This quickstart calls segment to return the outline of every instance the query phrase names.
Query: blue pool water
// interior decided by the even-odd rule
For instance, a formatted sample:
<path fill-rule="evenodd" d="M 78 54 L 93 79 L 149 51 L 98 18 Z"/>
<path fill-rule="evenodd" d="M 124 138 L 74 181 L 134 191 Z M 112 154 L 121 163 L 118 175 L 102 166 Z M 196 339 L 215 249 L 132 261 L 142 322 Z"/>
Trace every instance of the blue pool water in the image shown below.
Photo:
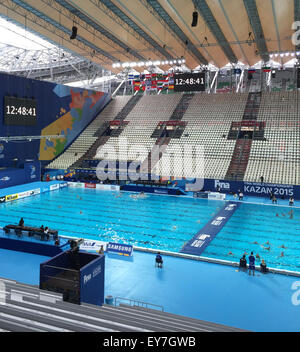
<path fill-rule="evenodd" d="M 235 261 L 239 262 L 240 258 L 245 251 L 249 256 L 252 250 L 255 255 L 259 254 L 260 259 L 264 259 L 269 267 L 282 269 L 300 272 L 300 209 L 288 207 L 272 206 L 242 203 L 235 213 L 202 254 L 203 257 L 207 257 Z M 259 258 L 255 264 L 260 265 Z"/>
<path fill-rule="evenodd" d="M 132 199 L 132 193 L 116 193 L 91 189 L 65 188 L 58 191 L 46 193 L 0 205 L 0 226 L 2 227 L 9 223 L 16 223 L 23 216 L 26 224 L 32 226 L 48 226 L 59 231 L 59 235 L 78 237 L 97 240 L 118 242 L 131 244 L 136 246 L 178 252 L 187 241 L 191 239 L 218 210 L 223 206 L 223 202 L 209 202 L 205 200 L 200 201 L 196 199 L 151 195 L 147 195 L 145 199 Z"/>
<path fill-rule="evenodd" d="M 0 226 L 2 227 L 9 223 L 17 223 L 22 215 L 25 220 L 25 225 L 38 226 L 44 225 L 58 230 L 60 235 L 131 244 L 137 246 L 175 252 L 179 252 L 185 243 L 194 237 L 199 230 L 224 206 L 224 202 L 198 199 L 147 194 L 145 199 L 132 199 L 133 193 L 116 193 L 91 189 L 65 188 L 60 190 L 42 194 L 8 203 L 0 204 Z M 259 253 L 261 259 L 265 259 L 269 267 L 277 268 L 300 272 L 300 209 L 287 207 L 242 203 L 238 209 L 202 254 L 203 257 L 222 259 L 238 262 L 243 253 Z M 229 256 L 229 250 L 234 254 Z M 283 244 L 287 248 L 280 248 Z M 261 263 L 258 259 L 256 264 Z"/>

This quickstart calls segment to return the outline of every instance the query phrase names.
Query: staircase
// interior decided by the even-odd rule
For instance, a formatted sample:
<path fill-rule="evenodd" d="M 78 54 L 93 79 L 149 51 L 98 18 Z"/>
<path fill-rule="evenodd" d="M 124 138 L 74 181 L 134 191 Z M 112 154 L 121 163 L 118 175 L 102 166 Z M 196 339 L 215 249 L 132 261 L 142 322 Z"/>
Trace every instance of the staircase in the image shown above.
<path fill-rule="evenodd" d="M 99 137 L 95 141 L 86 152 L 86 153 L 81 156 L 75 163 L 70 166 L 73 168 L 80 168 L 84 162 L 84 160 L 88 160 L 93 159 L 97 152 L 98 148 L 102 147 L 109 139 L 112 136 L 119 136 L 122 132 L 121 128 L 117 130 L 118 135 L 104 135 L 109 127 L 109 122 L 105 122 L 100 126 L 94 134 L 94 137 Z M 128 115 L 136 105 L 140 99 L 141 99 L 142 95 L 134 95 L 127 103 L 118 113 L 113 120 L 124 121 Z M 125 124 L 124 126 L 123 128 L 125 128 Z"/>
<path fill-rule="evenodd" d="M 252 139 L 238 139 L 236 142 L 235 148 L 232 157 L 228 170 L 226 174 L 226 179 L 229 180 L 243 180 L 243 178 L 247 168 L 250 152 L 251 151 Z"/>
<path fill-rule="evenodd" d="M 178 104 L 174 110 L 169 120 L 173 121 L 174 120 L 181 121 L 189 105 L 190 100 L 193 98 L 194 94 L 195 93 L 189 93 L 187 94 L 183 94 Z"/>
<path fill-rule="evenodd" d="M 97 136 L 94 137 L 95 131 L 99 130 L 99 127 L 106 125 L 106 129 L 109 125 L 109 121 L 113 119 L 123 108 L 128 102 L 130 98 L 128 97 L 121 97 L 110 101 L 110 102 L 101 112 L 86 128 L 73 142 L 65 151 L 47 165 L 46 168 L 59 169 L 66 169 L 70 167 L 76 163 L 87 151 L 94 143 L 97 139 Z"/>
<path fill-rule="evenodd" d="M 154 131 L 152 136 L 158 137 L 153 148 L 149 153 L 147 157 L 143 162 L 141 166 L 141 172 L 146 173 L 151 173 L 151 172 L 157 163 L 161 158 L 171 140 L 170 137 L 163 136 L 164 130 L 158 131 Z M 181 121 L 189 105 L 190 100 L 194 97 L 194 93 L 190 93 L 186 94 L 183 94 L 180 100 L 169 119 L 169 121 Z M 174 138 L 179 137 L 176 134 L 172 137 Z M 160 148 L 160 152 L 158 152 L 158 148 Z M 182 134 L 183 130 L 181 133 Z"/>
<path fill-rule="evenodd" d="M 244 178 L 248 163 L 252 144 L 254 131 L 251 135 L 250 133 L 250 138 L 245 138 L 241 139 L 239 136 L 240 132 L 239 130 L 236 134 L 236 141 L 235 148 L 233 152 L 232 158 L 225 177 L 228 180 L 233 180 L 242 181 Z M 261 99 L 261 92 L 248 93 L 248 97 L 243 116 L 243 121 L 247 121 L 252 122 L 257 120 Z"/>

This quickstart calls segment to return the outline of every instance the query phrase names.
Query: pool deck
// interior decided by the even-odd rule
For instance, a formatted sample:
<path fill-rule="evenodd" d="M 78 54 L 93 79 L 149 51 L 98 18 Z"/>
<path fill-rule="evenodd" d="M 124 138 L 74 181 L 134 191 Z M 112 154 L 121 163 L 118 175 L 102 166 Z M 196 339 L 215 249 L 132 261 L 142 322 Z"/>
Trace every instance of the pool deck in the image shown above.
<path fill-rule="evenodd" d="M 263 275 L 259 273 L 253 277 L 232 267 L 173 257 L 164 257 L 164 269 L 155 268 L 154 263 L 155 255 L 150 253 L 134 252 L 133 257 L 125 257 L 106 253 L 105 295 L 135 299 L 163 306 L 165 311 L 254 331 L 300 331 L 300 306 L 293 305 L 292 298 L 296 291 L 292 289 L 292 284 L 298 281 L 300 289 L 300 282 L 294 277 L 276 274 L 269 274 Z M 29 284 L 39 285 L 39 264 L 49 258 L 46 257 L 0 249 L 0 276 Z"/>

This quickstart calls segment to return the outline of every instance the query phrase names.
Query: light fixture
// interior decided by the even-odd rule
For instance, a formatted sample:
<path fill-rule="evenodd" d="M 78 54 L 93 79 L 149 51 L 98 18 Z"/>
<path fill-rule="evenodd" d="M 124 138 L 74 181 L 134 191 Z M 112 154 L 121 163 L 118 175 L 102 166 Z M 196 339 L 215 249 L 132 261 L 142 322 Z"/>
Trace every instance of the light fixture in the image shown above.
<path fill-rule="evenodd" d="M 129 62 L 119 63 L 121 62 L 114 63 L 112 64 L 112 68 L 121 68 L 134 67 L 139 66 L 137 67 L 148 66 L 156 65 L 154 66 L 168 65 L 172 65 L 176 64 L 180 65 L 186 62 L 184 58 L 182 56 L 180 59 L 176 59 L 166 60 L 165 61 L 161 60 L 157 60 L 153 61 L 149 59 L 148 61 L 144 62 L 145 61 L 135 62 Z"/>

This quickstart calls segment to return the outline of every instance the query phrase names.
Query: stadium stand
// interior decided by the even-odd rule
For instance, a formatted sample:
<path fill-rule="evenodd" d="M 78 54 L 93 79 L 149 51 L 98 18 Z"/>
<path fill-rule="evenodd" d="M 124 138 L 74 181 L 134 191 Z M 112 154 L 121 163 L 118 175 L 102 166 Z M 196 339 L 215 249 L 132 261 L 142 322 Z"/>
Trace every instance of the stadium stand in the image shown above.
<path fill-rule="evenodd" d="M 299 168 L 300 162 L 299 156 L 300 138 L 299 113 L 298 115 L 299 108 L 298 104 L 299 97 L 299 93 L 295 91 L 289 92 L 283 92 L 262 93 L 262 99 L 258 116 L 258 121 L 266 121 L 265 136 L 265 140 L 259 141 L 253 141 L 248 164 L 244 180 L 251 181 L 259 180 L 259 176 L 263 175 L 266 182 L 275 183 L 299 184 L 300 180 Z"/>
<path fill-rule="evenodd" d="M 189 96 L 189 100 L 184 109 L 180 108 L 180 103 L 185 95 L 180 94 L 147 96 L 127 96 L 115 98 L 62 155 L 49 164 L 47 168 L 56 168 L 81 167 L 80 160 L 103 160 L 135 161 L 147 164 L 152 148 L 156 145 L 162 145 L 161 154 L 152 165 L 152 173 L 162 176 L 189 177 L 184 171 L 184 167 L 190 166 L 189 170 L 195 170 L 196 156 L 195 151 L 186 157 L 183 165 L 181 156 L 183 146 L 204 146 L 204 176 L 208 178 L 231 179 L 234 173 L 236 179 L 248 181 L 258 181 L 262 174 L 268 182 L 277 183 L 295 184 L 299 183 L 299 149 L 300 137 L 297 113 L 299 109 L 297 92 L 293 91 L 276 92 L 225 94 L 196 94 Z M 251 137 L 247 140 L 238 137 L 234 139 L 227 138 L 232 122 L 238 122 L 243 120 L 256 121 L 266 124 L 259 138 Z M 170 120 L 181 120 L 187 123 L 180 138 L 159 138 L 154 134 L 159 122 Z M 113 120 L 127 121 L 118 137 L 101 135 L 97 137 L 95 133 L 104 123 Z M 250 110 L 251 97 L 257 95 L 260 99 Z M 240 164 L 239 170 L 234 170 L 234 164 Z M 167 162 L 172 154 L 170 166 Z M 106 151 L 114 151 L 107 155 Z M 125 144 L 119 143 L 126 140 Z"/>
<path fill-rule="evenodd" d="M 70 303 L 64 302 L 61 295 L 56 293 L 41 290 L 37 287 L 18 283 L 12 280 L 1 279 L 5 284 L 5 288 L 0 291 L 1 298 L 5 298 L 5 304 L 0 304 L 0 322 L 2 330 L 6 331 L 31 332 L 134 332 L 147 332 L 162 331 L 177 332 L 175 331 L 187 332 L 242 331 L 239 329 L 233 328 L 221 325 L 158 311 L 158 310 L 122 304 L 118 306 L 104 305 L 100 307 L 87 304 L 78 305 Z"/>
<path fill-rule="evenodd" d="M 116 99 L 112 100 L 104 109 L 89 125 L 80 135 L 69 147 L 67 150 L 51 162 L 47 167 L 51 169 L 66 169 L 68 168 L 84 155 L 98 138 L 94 136 L 95 132 L 103 123 L 114 119 L 114 118 L 123 108 L 132 97 L 130 96 L 123 96 Z"/>

